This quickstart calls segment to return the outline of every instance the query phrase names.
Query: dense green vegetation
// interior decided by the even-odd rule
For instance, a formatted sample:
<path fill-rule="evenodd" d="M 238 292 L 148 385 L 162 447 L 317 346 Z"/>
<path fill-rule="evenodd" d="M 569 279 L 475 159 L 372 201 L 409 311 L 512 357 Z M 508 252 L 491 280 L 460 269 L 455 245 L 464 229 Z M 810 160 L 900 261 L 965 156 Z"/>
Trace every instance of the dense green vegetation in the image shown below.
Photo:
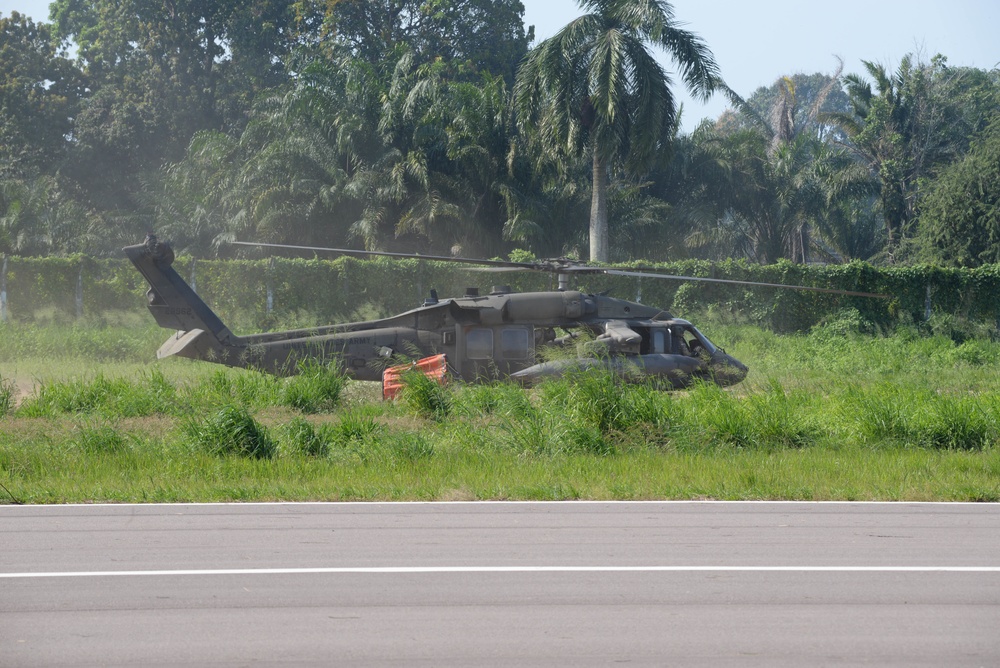
<path fill-rule="evenodd" d="M 804 334 L 782 336 L 746 325 L 712 325 L 711 336 L 752 367 L 747 381 L 727 391 L 710 385 L 672 394 L 641 385 L 620 385 L 605 375 L 589 373 L 526 390 L 512 384 L 438 386 L 418 376 L 396 402 L 381 402 L 378 384 L 348 382 L 318 364 L 289 379 L 179 360 L 148 365 L 158 332 L 104 331 L 104 358 L 116 358 L 95 371 L 89 360 L 93 345 L 56 326 L 54 337 L 67 341 L 61 360 L 9 355 L 31 331 L 5 330 L 0 361 L 0 477 L 5 502 L 118 501 L 424 499 L 648 499 L 653 498 L 964 500 L 1000 500 L 1000 385 L 993 370 L 1000 357 L 1000 344 L 979 338 L 961 342 L 904 328 L 892 338 L 851 333 L 850 323 L 832 322 Z"/>
<path fill-rule="evenodd" d="M 876 266 L 865 263 L 805 265 L 784 260 L 768 266 L 742 261 L 714 262 L 687 260 L 668 263 L 643 262 L 639 267 L 669 275 L 690 276 L 885 294 L 886 299 L 742 285 L 707 284 L 610 275 L 580 276 L 572 287 L 591 293 L 601 293 L 654 305 L 681 318 L 704 312 L 724 314 L 730 321 L 761 325 L 780 332 L 805 331 L 822 322 L 849 317 L 854 332 L 889 332 L 918 323 L 929 332 L 929 319 L 951 319 L 956 339 L 988 334 L 1000 319 L 1000 264 L 972 268 L 901 265 Z M 367 320 L 403 313 L 422 303 L 433 289 L 443 296 L 461 296 L 470 285 L 487 294 L 497 282 L 497 274 L 467 270 L 453 263 L 418 260 L 360 260 L 344 257 L 333 260 L 276 258 L 265 260 L 199 260 L 180 257 L 174 264 L 233 331 L 240 334 Z M 143 326 L 152 323 L 145 307 L 146 282 L 127 259 L 95 259 L 79 257 L 5 258 L 6 274 L 0 268 L 0 284 L 6 287 L 6 319 L 12 326 L 32 328 L 36 338 L 15 337 L 35 349 L 58 350 L 60 344 L 43 330 L 47 323 L 76 323 L 72 336 L 100 338 L 102 326 L 132 322 Z M 553 277 L 542 273 L 526 272 L 503 275 L 503 283 L 520 292 L 554 289 Z"/>
<path fill-rule="evenodd" d="M 1000 71 L 950 66 L 943 54 L 925 62 L 909 56 L 895 67 L 866 61 L 863 72 L 775 76 L 775 85 L 755 91 L 731 91 L 706 45 L 662 1 L 580 0 L 585 15 L 536 45 L 519 0 L 228 0 L 171 4 L 123 0 L 55 0 L 48 23 L 0 14 L 0 254 L 11 261 L 4 277 L 14 318 L 0 328 L 0 497 L 6 501 L 571 498 L 1000 499 L 1000 388 L 994 374 L 1000 347 L 994 340 L 1000 206 Z M 231 239 L 480 256 L 571 256 L 640 264 L 670 263 L 668 272 L 888 291 L 889 303 L 727 288 L 627 283 L 580 286 L 653 302 L 691 317 L 753 370 L 747 381 L 729 392 L 708 386 L 671 394 L 590 374 L 526 390 L 509 385 L 440 387 L 415 379 L 398 402 L 381 403 L 376 387 L 346 381 L 319 364 L 288 380 L 175 360 L 149 367 L 163 333 L 143 317 L 106 313 L 132 299 L 141 311 L 142 279 L 107 260 L 152 230 L 173 241 L 181 262 L 235 256 Z M 389 271 L 372 262 L 298 260 L 254 265 L 205 261 L 198 288 L 240 330 L 375 316 L 415 304 L 443 271 L 416 260 Z M 727 95 L 733 109 L 683 134 L 673 102 L 676 84 L 698 95 Z M 264 283 L 278 295 L 284 312 L 264 311 Z M 87 319 L 69 327 L 82 291 Z M 410 287 L 376 296 L 386 283 Z M 652 49 L 669 54 L 665 72 Z"/>
<path fill-rule="evenodd" d="M 541 257 L 574 255 L 614 261 L 741 258 L 760 263 L 864 260 L 879 263 L 929 262 L 972 266 L 996 262 L 996 122 L 1000 101 L 1000 71 L 950 66 L 945 56 L 905 59 L 896 67 L 869 61 L 861 73 L 774 74 L 775 85 L 756 91 L 730 91 L 706 44 L 665 3 L 640 0 L 579 0 L 585 14 L 550 39 L 534 44 L 519 0 L 227 0 L 166 4 L 123 0 L 55 0 L 48 22 L 36 23 L 14 12 L 0 18 L 0 254 L 109 256 L 153 229 L 184 253 L 201 258 L 234 253 L 223 241 L 240 239 L 495 256 L 522 249 Z M 687 135 L 679 131 L 674 96 L 679 85 L 698 95 L 727 95 L 733 109 Z"/>

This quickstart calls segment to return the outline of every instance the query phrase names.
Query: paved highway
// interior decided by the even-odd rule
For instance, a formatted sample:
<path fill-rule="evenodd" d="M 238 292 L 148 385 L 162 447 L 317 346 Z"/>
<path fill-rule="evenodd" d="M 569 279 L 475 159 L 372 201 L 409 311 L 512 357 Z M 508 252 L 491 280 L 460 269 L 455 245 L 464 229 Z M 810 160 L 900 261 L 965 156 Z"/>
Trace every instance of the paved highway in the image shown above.
<path fill-rule="evenodd" d="M 1000 666 L 1000 506 L 968 504 L 650 503 L 570 503 L 541 503 L 0 506 L 0 666 L 263 665 L 494 666 L 706 665 L 723 666 L 875 665 Z"/>

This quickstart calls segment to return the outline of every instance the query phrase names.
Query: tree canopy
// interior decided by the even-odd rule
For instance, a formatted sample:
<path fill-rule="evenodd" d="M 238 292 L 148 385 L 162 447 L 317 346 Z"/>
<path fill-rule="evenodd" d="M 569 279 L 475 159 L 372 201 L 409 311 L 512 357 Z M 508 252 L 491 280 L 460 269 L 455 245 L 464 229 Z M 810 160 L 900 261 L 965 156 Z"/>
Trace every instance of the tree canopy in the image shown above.
<path fill-rule="evenodd" d="M 973 137 L 969 151 L 961 159 L 946 166 L 930 186 L 928 192 L 921 205 L 921 232 L 927 242 L 927 252 L 930 258 L 940 263 L 967 266 L 977 266 L 989 263 L 1000 263 L 1000 117 L 996 117 L 984 130 Z"/>
<path fill-rule="evenodd" d="M 21 178 L 34 176 L 64 159 L 69 143 L 66 138 L 73 131 L 73 121 L 86 88 L 86 80 L 67 57 L 57 50 L 50 26 L 36 23 L 14 11 L 9 18 L 0 16 L 0 81 L 0 178 Z"/>
<path fill-rule="evenodd" d="M 495 256 L 516 252 L 547 256 L 586 256 L 602 261 L 740 258 L 756 262 L 930 261 L 954 266 L 1000 262 L 997 202 L 1000 71 L 951 66 L 943 55 L 924 61 L 912 55 L 893 65 L 866 60 L 861 73 L 770 73 L 775 84 L 755 91 L 730 91 L 706 43 L 684 27 L 666 0 L 579 0 L 584 14 L 538 45 L 518 0 L 55 0 L 49 22 L 35 22 L 17 13 L 0 16 L 0 252 L 39 255 L 81 252 L 111 256 L 152 229 L 195 257 L 234 252 L 222 242 L 239 239 Z M 677 126 L 677 86 L 702 96 L 724 90 L 733 108 L 686 134 Z"/>
<path fill-rule="evenodd" d="M 648 0 L 583 0 L 580 5 L 590 12 L 574 20 L 554 36 L 541 43 L 528 55 L 519 72 L 515 95 L 522 126 L 539 133 L 542 143 L 549 151 L 574 157 L 585 153 L 592 162 L 592 200 L 590 220 L 590 259 L 601 261 L 609 260 L 607 181 L 609 167 L 620 167 L 636 175 L 645 172 L 673 134 L 677 108 L 670 78 L 652 51 L 653 46 L 664 49 L 677 64 L 682 80 L 692 93 L 705 98 L 722 82 L 708 47 L 694 34 L 679 27 L 669 2 Z"/>

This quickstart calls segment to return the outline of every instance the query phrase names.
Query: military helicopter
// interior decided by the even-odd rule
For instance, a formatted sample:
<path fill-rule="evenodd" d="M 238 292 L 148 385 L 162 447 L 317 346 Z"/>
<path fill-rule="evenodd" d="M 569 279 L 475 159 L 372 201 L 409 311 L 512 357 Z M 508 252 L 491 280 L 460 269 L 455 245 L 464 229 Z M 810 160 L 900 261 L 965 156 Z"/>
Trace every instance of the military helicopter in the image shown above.
<path fill-rule="evenodd" d="M 423 304 L 402 314 L 376 320 L 239 336 L 232 332 L 171 266 L 175 256 L 169 244 L 149 233 L 143 243 L 126 247 L 122 250 L 148 282 L 147 305 L 159 326 L 176 331 L 157 351 L 157 358 L 177 356 L 243 368 L 252 367 L 280 375 L 295 374 L 299 361 L 307 358 L 336 359 L 347 376 L 359 380 L 381 381 L 384 368 L 393 360 L 444 354 L 451 375 L 468 382 L 508 379 L 528 385 L 575 370 L 603 367 L 626 380 L 653 379 L 668 387 L 682 388 L 700 380 L 726 386 L 742 382 L 749 368 L 714 344 L 690 322 L 655 307 L 599 294 L 589 294 L 569 289 L 570 276 L 601 274 L 788 288 L 869 297 L 884 295 L 811 287 L 680 276 L 589 266 L 568 259 L 517 262 L 243 242 L 233 244 L 290 250 L 327 251 L 346 255 L 409 258 L 463 263 L 497 271 L 544 271 L 558 275 L 558 290 L 520 293 L 499 286 L 486 296 L 471 288 L 463 297 L 441 299 L 433 289 Z M 546 355 L 546 351 L 560 348 L 583 352 L 571 355 Z"/>

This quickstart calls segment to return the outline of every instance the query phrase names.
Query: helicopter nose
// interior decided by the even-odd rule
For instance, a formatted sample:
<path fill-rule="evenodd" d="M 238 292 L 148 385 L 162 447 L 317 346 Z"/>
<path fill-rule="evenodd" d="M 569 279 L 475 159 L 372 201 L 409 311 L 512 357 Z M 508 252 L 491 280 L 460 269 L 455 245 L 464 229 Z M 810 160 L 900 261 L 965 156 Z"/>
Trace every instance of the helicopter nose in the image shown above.
<path fill-rule="evenodd" d="M 736 384 L 742 381 L 746 376 L 748 372 L 748 367 L 738 360 L 718 349 L 712 356 L 710 366 L 716 382 L 720 385 L 725 386 Z"/>

